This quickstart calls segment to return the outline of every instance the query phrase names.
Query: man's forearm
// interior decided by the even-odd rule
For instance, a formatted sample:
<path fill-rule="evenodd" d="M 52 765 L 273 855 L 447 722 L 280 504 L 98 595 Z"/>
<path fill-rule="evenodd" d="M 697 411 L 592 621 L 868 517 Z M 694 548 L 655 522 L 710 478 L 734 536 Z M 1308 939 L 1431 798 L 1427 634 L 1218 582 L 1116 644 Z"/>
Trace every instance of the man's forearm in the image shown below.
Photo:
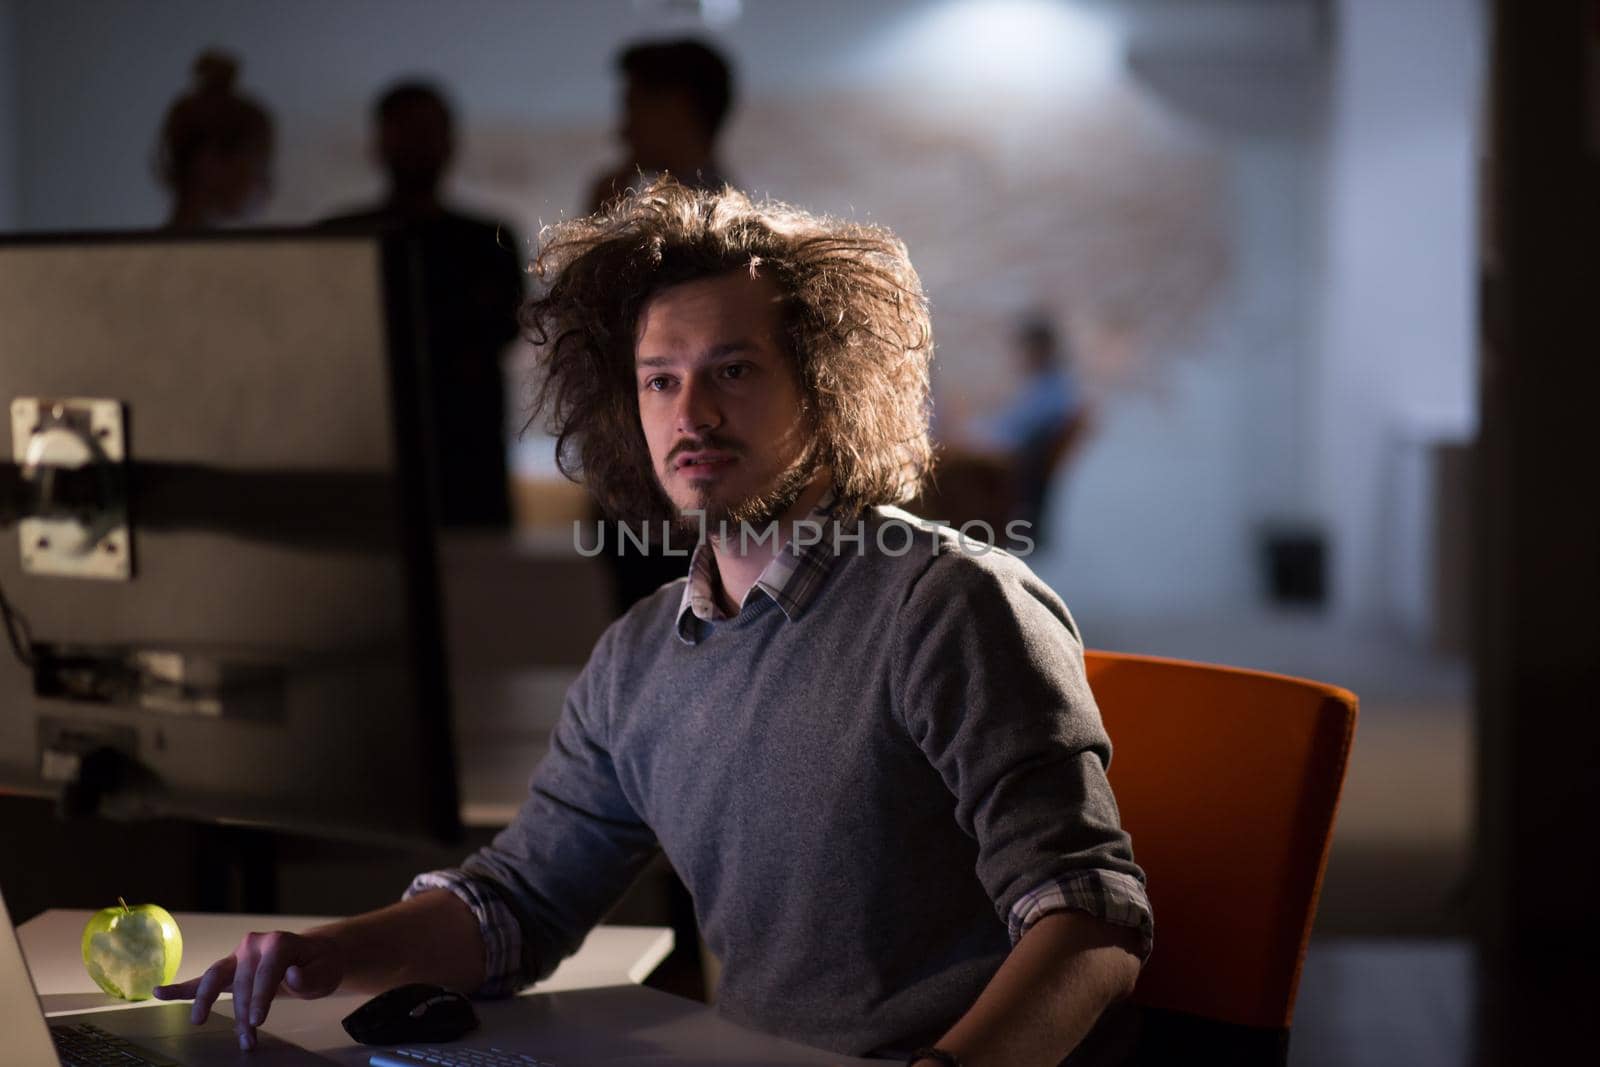
<path fill-rule="evenodd" d="M 1026 932 L 970 1010 L 940 1040 L 939 1047 L 957 1055 L 966 1067 L 1054 1067 L 1077 1046 L 1109 1005 L 1131 992 L 1141 965 L 1131 949 L 1135 935 L 1073 910 L 1048 914 Z"/>
<path fill-rule="evenodd" d="M 385 908 L 307 931 L 306 936 L 329 937 L 337 943 L 345 966 L 343 988 L 376 991 L 411 982 L 429 982 L 470 994 L 484 983 L 484 947 L 478 924 L 470 909 L 451 892 L 434 889 Z"/>

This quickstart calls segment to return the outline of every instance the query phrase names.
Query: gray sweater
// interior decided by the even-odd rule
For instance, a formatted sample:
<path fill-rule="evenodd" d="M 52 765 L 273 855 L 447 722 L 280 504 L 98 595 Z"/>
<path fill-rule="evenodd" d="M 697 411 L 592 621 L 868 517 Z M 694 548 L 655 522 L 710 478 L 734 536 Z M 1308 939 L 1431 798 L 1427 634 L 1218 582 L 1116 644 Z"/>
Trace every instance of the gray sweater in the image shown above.
<path fill-rule="evenodd" d="M 520 929 L 521 980 L 545 976 L 575 947 L 660 847 L 691 890 L 702 934 L 724 967 L 717 1005 L 730 1018 L 754 1028 L 853 1055 L 932 1042 L 971 1005 L 1011 948 L 1006 925 L 1018 900 L 1042 884 L 1086 870 L 1117 872 L 1143 882 L 1105 777 L 1110 747 L 1085 678 L 1077 630 L 1063 603 L 1019 560 L 1000 551 L 962 555 L 951 531 L 922 523 L 916 546 L 896 558 L 869 533 L 860 550 L 848 540 L 811 599 L 791 617 L 763 594 L 725 623 L 697 623 L 693 643 L 677 635 L 682 580 L 645 599 L 608 629 L 570 692 L 548 754 L 514 823 L 462 866 L 463 873 L 510 908 Z M 921 523 L 902 512 L 881 508 L 867 527 L 888 518 Z M 905 542 L 903 531 L 884 538 L 891 552 Z"/>

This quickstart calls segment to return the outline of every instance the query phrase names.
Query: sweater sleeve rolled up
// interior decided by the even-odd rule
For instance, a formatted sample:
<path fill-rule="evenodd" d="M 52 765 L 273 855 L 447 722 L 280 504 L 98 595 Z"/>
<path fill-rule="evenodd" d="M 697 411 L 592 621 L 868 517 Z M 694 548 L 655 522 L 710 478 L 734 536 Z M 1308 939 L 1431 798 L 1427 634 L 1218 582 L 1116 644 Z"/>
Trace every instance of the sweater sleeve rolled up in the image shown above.
<path fill-rule="evenodd" d="M 1131 909 L 1147 936 L 1150 927 L 1143 873 L 1136 864 L 1106 776 L 1112 749 L 1086 678 L 1077 628 L 1060 599 L 1012 556 L 995 552 L 980 557 L 953 553 L 936 558 L 913 585 L 900 612 L 895 640 L 896 691 L 905 728 L 954 796 L 957 823 L 978 845 L 977 875 L 1001 919 L 1013 928 L 1041 887 L 1068 884 L 1108 872 L 1101 882 L 1129 889 L 1101 919 L 1123 925 Z"/>

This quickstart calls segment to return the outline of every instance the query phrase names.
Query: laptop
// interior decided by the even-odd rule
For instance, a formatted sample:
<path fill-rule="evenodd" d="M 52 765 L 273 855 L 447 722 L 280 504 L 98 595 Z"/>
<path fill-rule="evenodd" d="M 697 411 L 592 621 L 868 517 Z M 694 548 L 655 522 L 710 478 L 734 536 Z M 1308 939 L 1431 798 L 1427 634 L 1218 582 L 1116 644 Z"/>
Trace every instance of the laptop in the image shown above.
<path fill-rule="evenodd" d="M 142 1062 L 163 1067 L 218 1067 L 240 1063 L 241 1054 L 231 1018 L 215 1012 L 199 1027 L 190 1023 L 190 1003 L 182 1002 L 130 1009 L 109 1009 L 46 1019 L 3 899 L 0 895 L 0 1032 L 6 1042 L 0 1060 L 30 1067 L 60 1063 L 66 1066 L 112 1064 L 136 1067 Z M 258 1030 L 258 1045 L 248 1060 L 252 1067 L 331 1067 L 335 1062 Z"/>

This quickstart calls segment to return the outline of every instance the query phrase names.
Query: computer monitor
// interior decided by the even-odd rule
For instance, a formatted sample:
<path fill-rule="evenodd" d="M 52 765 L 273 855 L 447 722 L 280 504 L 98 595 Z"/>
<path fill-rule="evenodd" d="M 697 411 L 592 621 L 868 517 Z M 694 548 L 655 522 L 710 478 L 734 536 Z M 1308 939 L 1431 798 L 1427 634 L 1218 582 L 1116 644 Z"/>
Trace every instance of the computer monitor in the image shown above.
<path fill-rule="evenodd" d="M 61 796 L 66 806 L 114 817 L 156 815 L 291 828 L 366 839 L 452 840 L 459 832 L 431 489 L 429 423 L 418 385 L 426 379 L 413 256 L 401 237 L 282 233 L 11 238 L 0 242 L 0 377 L 10 418 L 9 510 L 0 533 L 0 584 L 13 648 L 0 643 L 0 792 Z"/>

